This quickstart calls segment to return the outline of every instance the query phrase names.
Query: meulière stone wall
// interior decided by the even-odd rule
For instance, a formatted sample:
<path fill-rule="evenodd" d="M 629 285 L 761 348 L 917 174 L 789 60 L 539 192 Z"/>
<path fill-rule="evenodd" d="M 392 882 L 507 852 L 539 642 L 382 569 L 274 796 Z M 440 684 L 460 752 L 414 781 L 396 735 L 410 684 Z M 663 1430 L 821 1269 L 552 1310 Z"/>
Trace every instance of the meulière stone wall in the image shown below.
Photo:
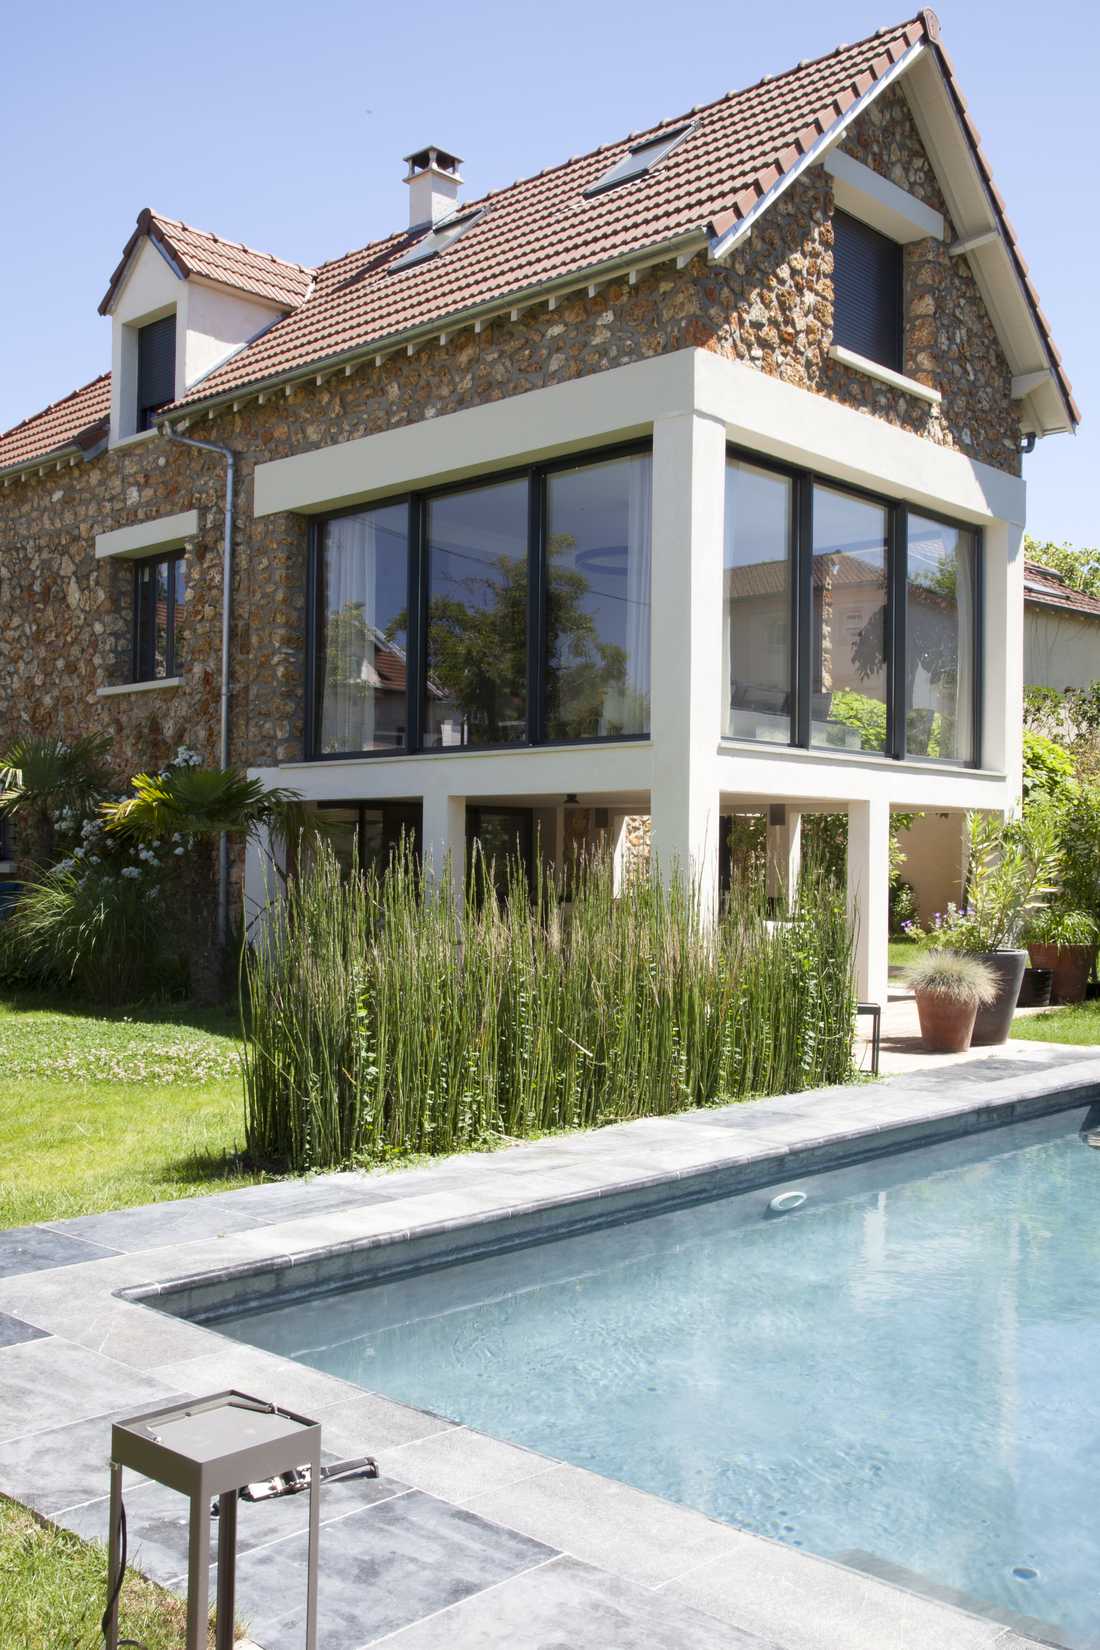
<path fill-rule="evenodd" d="M 1009 372 L 965 259 L 950 259 L 946 246 L 923 241 L 907 249 L 907 370 L 944 394 L 938 409 L 831 360 L 832 191 L 829 177 L 817 167 L 789 189 L 724 268 L 699 255 L 682 271 L 670 263 L 643 273 L 633 287 L 623 280 L 519 317 L 371 366 L 203 420 L 195 434 L 231 445 L 238 454 L 238 518 L 233 641 L 232 754 L 240 764 L 267 764 L 303 755 L 307 524 L 294 515 L 252 520 L 252 474 L 257 463 L 417 421 L 689 346 L 711 349 L 1016 474 L 1018 433 Z M 157 764 L 182 742 L 215 759 L 217 743 L 221 598 L 222 462 L 154 436 L 110 450 L 88 464 L 17 482 L 0 492 L 0 740 L 27 728 L 70 736 L 97 728 L 112 733 L 119 770 Z M 129 564 L 95 559 L 96 533 L 189 508 L 200 510 L 200 535 L 187 551 L 188 597 L 182 686 L 101 698 L 96 690 L 128 679 L 132 579 Z M 944 213 L 945 209 L 901 89 L 893 88 L 868 110 L 844 140 L 850 152 Z"/>

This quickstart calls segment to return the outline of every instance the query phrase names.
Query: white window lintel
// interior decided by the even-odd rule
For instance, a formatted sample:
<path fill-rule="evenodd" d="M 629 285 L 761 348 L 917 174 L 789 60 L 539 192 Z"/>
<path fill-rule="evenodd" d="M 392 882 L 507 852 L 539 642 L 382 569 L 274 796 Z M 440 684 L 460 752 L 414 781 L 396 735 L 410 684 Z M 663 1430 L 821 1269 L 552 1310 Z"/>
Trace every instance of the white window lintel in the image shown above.
<path fill-rule="evenodd" d="M 897 371 L 863 356 L 840 345 L 833 344 L 829 351 L 831 358 L 853 369 L 861 372 L 909 395 L 923 400 L 937 406 L 942 400 L 941 392 Z"/>
<path fill-rule="evenodd" d="M 158 678 L 97 688 L 97 697 L 101 698 L 131 693 L 174 688 L 182 685 L 182 677 L 178 676 Z"/>
<path fill-rule="evenodd" d="M 840 149 L 833 149 L 824 159 L 824 170 L 832 176 L 835 204 L 897 242 L 904 243 L 931 237 L 943 241 L 945 230 L 943 215 Z"/>
<path fill-rule="evenodd" d="M 183 546 L 187 541 L 197 537 L 199 530 L 198 510 L 193 510 L 134 524 L 96 535 L 96 559 L 112 557 L 139 558 Z"/>

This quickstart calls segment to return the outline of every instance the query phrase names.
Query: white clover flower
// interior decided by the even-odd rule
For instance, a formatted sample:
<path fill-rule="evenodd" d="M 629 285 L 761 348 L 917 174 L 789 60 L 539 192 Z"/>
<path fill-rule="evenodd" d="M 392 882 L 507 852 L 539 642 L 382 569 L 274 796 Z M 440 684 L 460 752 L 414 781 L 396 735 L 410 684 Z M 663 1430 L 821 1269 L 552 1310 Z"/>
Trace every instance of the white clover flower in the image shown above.
<path fill-rule="evenodd" d="M 139 867 L 128 866 L 121 869 L 121 877 L 129 879 L 139 879 L 142 873 Z"/>
<path fill-rule="evenodd" d="M 182 857 L 185 853 L 185 849 L 181 846 L 174 849 L 174 857 Z"/>

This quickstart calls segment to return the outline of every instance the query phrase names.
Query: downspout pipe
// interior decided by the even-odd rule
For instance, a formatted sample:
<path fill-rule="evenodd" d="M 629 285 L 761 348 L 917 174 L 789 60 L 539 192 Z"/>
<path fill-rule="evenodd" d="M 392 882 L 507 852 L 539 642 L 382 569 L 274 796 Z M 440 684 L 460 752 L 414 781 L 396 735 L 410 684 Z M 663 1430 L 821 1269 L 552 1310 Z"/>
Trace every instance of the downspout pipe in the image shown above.
<path fill-rule="evenodd" d="M 231 625 L 235 473 L 236 454 L 227 446 L 180 435 L 166 423 L 161 426 L 161 433 L 172 442 L 220 455 L 226 462 L 226 489 L 224 510 L 223 581 L 219 739 L 219 764 L 224 769 L 230 766 L 230 703 Z M 219 839 L 217 893 L 217 936 L 220 946 L 227 944 L 229 925 L 229 845 L 227 834 L 223 832 Z"/>

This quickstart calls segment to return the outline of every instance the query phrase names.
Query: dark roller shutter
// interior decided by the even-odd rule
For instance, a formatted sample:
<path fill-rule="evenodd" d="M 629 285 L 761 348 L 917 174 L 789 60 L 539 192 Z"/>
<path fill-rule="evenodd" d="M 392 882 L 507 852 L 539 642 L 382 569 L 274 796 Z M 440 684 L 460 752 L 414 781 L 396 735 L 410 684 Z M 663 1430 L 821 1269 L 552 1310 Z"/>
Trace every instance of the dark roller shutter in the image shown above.
<path fill-rule="evenodd" d="M 176 319 L 174 313 L 139 329 L 138 340 L 138 414 L 137 426 L 140 431 L 151 426 L 155 412 L 175 398 L 175 343 Z"/>
<path fill-rule="evenodd" d="M 902 246 L 844 212 L 834 212 L 834 343 L 894 370 L 902 370 Z"/>

